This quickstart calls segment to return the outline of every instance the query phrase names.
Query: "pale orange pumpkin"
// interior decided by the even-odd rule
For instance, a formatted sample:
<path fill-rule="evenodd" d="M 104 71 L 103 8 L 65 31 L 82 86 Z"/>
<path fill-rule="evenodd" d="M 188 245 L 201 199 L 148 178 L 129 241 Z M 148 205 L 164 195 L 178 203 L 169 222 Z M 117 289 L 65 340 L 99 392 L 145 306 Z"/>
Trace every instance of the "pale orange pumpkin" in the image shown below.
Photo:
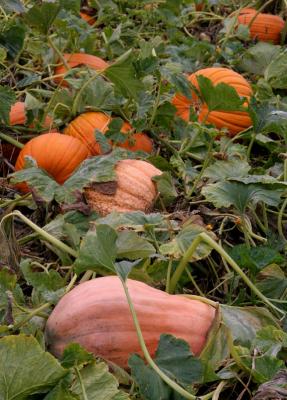
<path fill-rule="evenodd" d="M 38 167 L 43 169 L 56 180 L 59 184 L 63 184 L 72 174 L 82 161 L 89 156 L 89 150 L 78 139 L 54 132 L 40 135 L 27 142 L 21 151 L 16 161 L 15 170 L 18 171 L 24 168 L 25 160 L 25 156 L 30 156 L 36 160 Z M 17 187 L 26 193 L 29 190 L 26 184 L 22 184 Z"/>
<path fill-rule="evenodd" d="M 155 183 L 152 181 L 152 177 L 161 175 L 161 171 L 149 163 L 141 160 L 126 159 L 118 162 L 115 169 L 117 179 L 116 186 L 108 193 L 105 191 L 106 187 L 101 185 L 91 187 L 85 190 L 85 196 L 89 205 L 101 215 L 106 215 L 113 211 L 126 212 L 137 211 L 137 210 L 146 212 L 150 211 L 157 195 L 157 191 Z"/>
<path fill-rule="evenodd" d="M 106 69 L 108 67 L 108 63 L 96 56 L 83 53 L 78 53 L 70 54 L 66 53 L 62 55 L 70 69 L 77 67 L 84 66 L 97 71 Z M 54 71 L 55 79 L 54 77 L 54 82 L 67 87 L 68 83 L 64 81 L 63 78 L 56 75 L 63 75 L 67 73 L 67 67 L 62 63 L 56 67 Z"/>
<path fill-rule="evenodd" d="M 266 42 L 272 42 L 276 44 L 280 43 L 281 33 L 285 25 L 284 21 L 281 17 L 270 14 L 263 13 L 259 13 L 256 17 L 252 23 L 250 27 L 250 34 L 251 38 Z M 249 26 L 254 17 L 256 10 L 248 8 L 245 8 L 240 11 L 238 18 L 238 24 Z"/>
<path fill-rule="evenodd" d="M 214 124 L 218 129 L 227 128 L 231 137 L 251 126 L 252 124 L 249 114 L 247 112 L 239 111 L 214 111 L 210 112 L 207 118 L 208 109 L 206 103 L 201 103 L 197 95 L 193 89 L 191 92 L 192 100 L 180 94 L 176 94 L 171 102 L 177 108 L 177 115 L 187 121 L 189 120 L 190 107 L 198 108 L 198 118 L 200 122 L 204 120 L 208 123 Z M 208 68 L 202 69 L 188 76 L 188 79 L 195 88 L 199 90 L 197 76 L 201 75 L 206 77 L 212 81 L 213 85 L 224 83 L 229 85 L 235 89 L 239 96 L 249 99 L 252 94 L 252 89 L 250 85 L 244 77 L 230 69 L 217 67 Z"/>
<path fill-rule="evenodd" d="M 94 279 L 83 283 L 64 296 L 56 306 L 49 318 L 46 325 L 45 335 L 48 348 L 55 356 L 60 357 L 65 347 L 70 343 L 74 342 L 78 343 L 91 352 L 109 360 L 124 368 L 128 366 L 128 358 L 133 353 L 142 353 L 138 340 L 129 308 L 122 285 L 118 277 L 111 276 Z M 215 309 L 201 301 L 188 299 L 178 295 L 171 295 L 140 282 L 128 279 L 127 284 L 147 347 L 153 357 L 160 337 L 164 333 L 171 334 L 188 342 L 194 355 L 199 355 L 204 347 L 215 317 Z"/>
<path fill-rule="evenodd" d="M 101 112 L 86 112 L 75 118 L 64 130 L 64 134 L 79 138 L 88 148 L 92 155 L 97 155 L 102 154 L 100 146 L 95 137 L 95 130 L 99 130 L 103 134 L 108 130 L 108 126 L 112 119 L 112 118 Z M 123 143 L 118 143 L 117 146 L 133 151 L 144 151 L 148 153 L 152 153 L 152 141 L 145 133 L 135 133 Z M 129 123 L 125 122 L 124 123 L 121 130 L 122 133 L 128 133 L 132 128 Z"/>

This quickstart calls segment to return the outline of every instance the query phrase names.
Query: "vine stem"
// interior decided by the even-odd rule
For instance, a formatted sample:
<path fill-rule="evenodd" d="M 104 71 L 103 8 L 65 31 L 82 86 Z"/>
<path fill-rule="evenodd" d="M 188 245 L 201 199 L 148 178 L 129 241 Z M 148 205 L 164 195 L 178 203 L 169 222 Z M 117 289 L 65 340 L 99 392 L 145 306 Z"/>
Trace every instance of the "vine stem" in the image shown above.
<path fill-rule="evenodd" d="M 15 216 L 19 218 L 24 222 L 36 232 L 39 234 L 46 240 L 55 246 L 59 249 L 69 254 L 75 258 L 77 258 L 78 254 L 75 250 L 65 244 L 47 232 L 31 221 L 26 217 L 20 212 L 20 211 L 16 210 L 12 212 L 3 217 L 1 221 L 0 226 L 3 224 L 4 220 L 8 218 L 9 217 Z"/>
<path fill-rule="evenodd" d="M 214 391 L 205 395 L 198 397 L 193 395 L 180 386 L 166 375 L 156 364 L 153 360 L 146 346 L 140 326 L 129 292 L 128 288 L 125 281 L 119 276 L 120 281 L 121 280 L 130 310 L 138 338 L 142 351 L 146 360 L 150 366 L 160 377 L 165 383 L 186 399 L 191 400 L 207 400 L 212 398 Z"/>
<path fill-rule="evenodd" d="M 10 136 L 0 132 L 0 139 L 2 139 L 7 142 L 21 149 L 25 146 L 24 145 L 18 141 L 14 139 Z"/>
<path fill-rule="evenodd" d="M 277 224 L 277 229 L 280 237 L 285 241 L 287 241 L 286 240 L 282 227 L 282 221 L 284 212 L 287 205 L 287 198 L 286 198 L 283 203 L 281 207 L 278 215 Z"/>
<path fill-rule="evenodd" d="M 153 109 L 151 117 L 148 125 L 148 129 L 151 129 L 153 123 L 156 116 L 157 110 L 160 102 L 161 88 L 162 82 L 160 77 L 158 82 L 157 89 L 157 93 Z"/>
<path fill-rule="evenodd" d="M 17 330 L 24 325 L 29 321 L 35 316 L 39 314 L 42 311 L 47 308 L 51 306 L 51 303 L 47 302 L 36 309 L 30 312 L 23 320 L 18 323 L 14 325 L 13 324 L 13 329 L 16 330 Z"/>
<path fill-rule="evenodd" d="M 87 396 L 87 395 L 84 385 L 80 371 L 78 367 L 76 366 L 75 368 L 74 366 L 76 374 L 79 380 L 80 384 L 83 397 L 83 400 L 89 400 Z"/>
<path fill-rule="evenodd" d="M 60 50 L 58 48 L 53 41 L 50 36 L 47 36 L 47 41 L 52 48 L 58 56 L 67 70 L 69 70 L 71 69 Z"/>
<path fill-rule="evenodd" d="M 170 284 L 170 292 L 173 293 L 178 282 L 180 278 L 188 263 L 192 257 L 196 249 L 202 241 L 207 244 L 220 254 L 222 258 L 226 260 L 233 269 L 242 279 L 250 289 L 253 292 L 263 301 L 263 303 L 270 307 L 272 310 L 277 312 L 284 316 L 285 316 L 285 312 L 281 309 L 277 307 L 267 298 L 266 298 L 247 276 L 238 265 L 220 245 L 214 240 L 204 232 L 202 232 L 195 238 L 186 252 L 182 258 L 176 270 L 171 279 Z"/>

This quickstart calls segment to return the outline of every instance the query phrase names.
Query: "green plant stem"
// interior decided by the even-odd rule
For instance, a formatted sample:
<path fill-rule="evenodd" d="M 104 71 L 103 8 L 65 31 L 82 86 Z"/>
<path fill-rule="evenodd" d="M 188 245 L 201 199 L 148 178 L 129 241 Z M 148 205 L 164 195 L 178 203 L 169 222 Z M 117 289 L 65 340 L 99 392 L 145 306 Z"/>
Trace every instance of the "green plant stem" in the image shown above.
<path fill-rule="evenodd" d="M 200 294 L 200 296 L 204 297 L 204 294 L 199 287 L 196 282 L 189 270 L 187 267 L 185 270 L 190 280 L 199 294 Z"/>
<path fill-rule="evenodd" d="M 81 374 L 79 369 L 76 365 L 76 367 L 74 367 L 75 371 L 80 383 L 82 393 L 83 397 L 83 400 L 89 400 L 85 389 Z"/>
<path fill-rule="evenodd" d="M 169 293 L 169 289 L 170 283 L 171 272 L 173 259 L 172 256 L 169 260 L 167 271 L 166 287 L 165 291 L 168 293 Z"/>
<path fill-rule="evenodd" d="M 159 105 L 161 92 L 161 85 L 162 81 L 160 76 L 157 87 L 157 93 L 155 101 L 153 108 L 152 114 L 148 125 L 148 129 L 151 129 L 153 123 L 156 116 L 157 110 Z"/>
<path fill-rule="evenodd" d="M 2 133 L 0 133 L 0 139 L 2 139 L 7 142 L 13 145 L 18 148 L 22 149 L 24 146 L 24 144 L 23 144 L 18 141 L 14 139 L 10 136 L 6 134 Z"/>
<path fill-rule="evenodd" d="M 212 149 L 214 142 L 214 138 L 212 138 L 209 144 L 206 157 L 203 164 L 202 168 L 200 172 L 196 178 L 190 191 L 188 197 L 190 198 L 192 195 L 197 186 L 198 182 L 201 180 L 202 176 L 210 161 L 210 157 L 211 155 Z"/>
<path fill-rule="evenodd" d="M 283 230 L 283 226 L 282 221 L 285 209 L 286 209 L 287 203 L 287 198 L 286 198 L 283 203 L 281 207 L 278 215 L 277 224 L 277 229 L 280 237 L 285 241 L 287 241 L 287 239 L 285 237 Z"/>
<path fill-rule="evenodd" d="M 83 92 L 91 83 L 92 82 L 100 76 L 103 72 L 104 71 L 100 70 L 96 72 L 95 73 L 95 74 L 85 82 L 76 95 L 73 102 L 72 111 L 72 115 L 74 116 L 77 114 L 78 106 L 79 101 Z"/>
<path fill-rule="evenodd" d="M 2 219 L 1 224 L 2 224 L 5 219 L 9 217 L 15 216 L 19 218 L 24 222 L 31 228 L 40 235 L 42 236 L 42 238 L 46 240 L 59 249 L 67 253 L 75 258 L 77 258 L 78 255 L 76 251 L 59 240 L 50 234 L 45 231 L 26 217 L 20 212 L 20 211 L 16 210 L 8 214 Z"/>
<path fill-rule="evenodd" d="M 209 299 L 204 296 L 206 295 L 200 296 L 188 294 L 179 294 L 176 296 L 183 296 L 181 297 L 191 298 L 189 299 L 200 301 L 213 307 L 214 308 L 218 309 L 218 303 Z"/>
<path fill-rule="evenodd" d="M 145 358 L 149 365 L 160 377 L 165 383 L 182 396 L 186 399 L 193 400 L 207 400 L 211 398 L 214 392 L 208 394 L 203 396 L 198 397 L 193 395 L 180 386 L 166 375 L 156 364 L 153 360 L 146 346 L 142 333 L 138 319 L 130 296 L 128 288 L 125 282 L 119 277 L 123 286 L 132 317 L 140 345 Z"/>
<path fill-rule="evenodd" d="M 239 355 L 237 351 L 234 346 L 233 339 L 232 335 L 229 329 L 227 329 L 227 341 L 230 352 L 232 356 L 239 368 L 241 368 L 241 369 L 249 374 L 253 373 L 252 372 L 244 363 L 242 363 Z"/>
<path fill-rule="evenodd" d="M 204 232 L 202 232 L 195 238 L 186 252 L 182 258 L 176 270 L 171 279 L 170 286 L 170 291 L 173 293 L 178 282 L 182 274 L 196 249 L 201 242 L 203 242 L 207 244 L 221 255 L 222 259 L 223 257 L 233 269 L 242 279 L 250 289 L 253 292 L 261 299 L 263 303 L 269 306 L 272 310 L 277 312 L 285 316 L 285 312 L 278 308 L 267 298 L 263 295 L 242 270 L 238 265 L 220 245 L 214 240 Z"/>
<path fill-rule="evenodd" d="M 247 160 L 250 161 L 250 157 L 252 148 L 256 138 L 256 134 L 254 133 L 252 136 L 248 146 L 247 153 Z"/>
<path fill-rule="evenodd" d="M 213 394 L 212 399 L 213 400 L 219 400 L 219 397 L 224 387 L 226 386 L 227 382 L 225 381 L 221 381 L 218 385 L 216 389 Z"/>
<path fill-rule="evenodd" d="M 71 69 L 64 57 L 62 53 L 58 48 L 53 41 L 50 36 L 47 36 L 47 41 L 48 43 L 58 56 L 67 70 L 69 70 Z"/>
<path fill-rule="evenodd" d="M 13 330 L 17 330 L 23 326 L 28 322 L 35 316 L 37 315 L 42 311 L 47 308 L 51 306 L 51 304 L 47 302 L 36 309 L 30 312 L 27 317 L 26 317 L 21 321 L 13 326 Z"/>

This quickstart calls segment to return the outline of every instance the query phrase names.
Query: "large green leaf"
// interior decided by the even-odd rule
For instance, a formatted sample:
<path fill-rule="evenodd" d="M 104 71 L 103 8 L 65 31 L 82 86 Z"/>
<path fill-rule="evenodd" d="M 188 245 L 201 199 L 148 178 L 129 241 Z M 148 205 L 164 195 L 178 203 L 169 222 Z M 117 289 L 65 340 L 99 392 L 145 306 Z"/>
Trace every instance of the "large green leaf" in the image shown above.
<path fill-rule="evenodd" d="M 136 77 L 136 73 L 135 69 L 133 65 L 133 58 L 132 50 L 129 50 L 119 58 L 110 66 L 104 71 L 105 76 L 112 82 L 114 83 L 116 91 L 120 93 L 124 96 L 130 98 L 137 98 L 140 92 L 143 88 L 141 81 Z"/>
<path fill-rule="evenodd" d="M 45 2 L 40 5 L 34 5 L 25 15 L 25 20 L 27 24 L 39 30 L 42 34 L 47 34 L 50 28 L 61 9 L 61 6 L 57 3 L 54 2 L 52 3 Z"/>
<path fill-rule="evenodd" d="M 237 111 L 246 109 L 243 106 L 244 100 L 239 96 L 234 88 L 224 83 L 219 83 L 218 85 L 214 86 L 210 79 L 204 76 L 200 75 L 197 78 L 201 96 L 206 104 L 207 104 L 209 112 L 217 110 L 222 111 Z"/>
<path fill-rule="evenodd" d="M 279 109 L 272 104 L 267 101 L 260 104 L 258 104 L 252 99 L 249 105 L 249 112 L 252 119 L 253 124 L 253 128 L 256 133 L 266 132 L 267 133 L 271 132 L 275 132 L 284 136 L 287 128 L 286 116 L 287 118 L 287 113 L 285 110 Z"/>
<path fill-rule="evenodd" d="M 8 57 L 13 60 L 19 55 L 23 48 L 26 30 L 25 26 L 21 24 L 18 22 L 19 23 L 9 26 L 9 28 L 0 34 L 0 45 L 4 47 L 7 51 Z"/>
<path fill-rule="evenodd" d="M 265 71 L 264 75 L 266 80 L 272 87 L 272 88 L 279 89 L 286 89 L 287 87 L 286 65 L 287 61 L 287 53 L 285 52 L 284 52 L 280 54 L 275 58 L 274 58 Z"/>
<path fill-rule="evenodd" d="M 235 207 L 240 213 L 244 213 L 249 204 L 253 203 L 254 204 L 261 202 L 273 206 L 277 206 L 280 202 L 280 198 L 282 193 L 282 189 L 275 189 L 267 185 L 259 184 L 246 184 L 239 182 L 216 182 L 218 183 L 206 185 L 202 190 L 202 193 L 208 201 L 212 202 L 217 207 Z"/>
<path fill-rule="evenodd" d="M 97 225 L 95 231 L 89 231 L 82 241 L 81 246 L 79 251 L 79 255 L 75 263 L 76 271 L 81 272 L 89 269 L 92 270 L 97 270 L 97 267 L 102 267 L 106 268 L 111 271 L 114 271 L 114 263 L 116 258 L 117 250 L 116 246 L 117 234 L 115 230 L 107 225 Z"/>
<path fill-rule="evenodd" d="M 120 231 L 116 242 L 117 250 L 117 258 L 126 258 L 130 260 L 135 260 L 141 258 L 146 258 L 156 253 L 154 246 L 150 243 L 144 237 L 140 237 L 136 232 L 132 231 Z"/>
<path fill-rule="evenodd" d="M 208 177 L 211 181 L 215 182 L 220 181 L 227 179 L 231 177 L 243 177 L 247 175 L 251 167 L 245 160 L 233 159 L 226 161 L 222 160 L 218 160 L 213 164 L 206 168 L 203 175 L 204 177 Z"/>
<path fill-rule="evenodd" d="M 67 372 L 52 355 L 44 351 L 34 337 L 21 335 L 17 336 L 8 336 L 0 339 L 0 400 L 28 400 L 29 396 L 38 393 L 45 393 L 61 379 Z"/>
<path fill-rule="evenodd" d="M 89 365 L 80 371 L 82 383 L 76 380 L 72 387 L 72 392 L 79 396 L 79 400 L 83 400 L 87 398 L 90 400 L 114 400 L 116 395 L 119 394 L 118 383 L 115 377 L 109 372 L 108 367 L 105 363 L 102 362 Z M 82 384 L 86 393 L 86 397 L 83 396 Z"/>
<path fill-rule="evenodd" d="M 0 122 L 4 122 L 4 123 L 9 125 L 9 115 L 11 108 L 11 107 L 16 101 L 16 96 L 14 91 L 13 90 L 6 86 L 0 86 Z"/>
<path fill-rule="evenodd" d="M 264 75 L 265 70 L 273 60 L 273 59 L 277 57 L 281 50 L 280 46 L 277 46 L 270 43 L 258 42 L 257 44 L 247 49 L 244 53 L 239 64 L 240 68 L 247 72 L 258 75 Z"/>

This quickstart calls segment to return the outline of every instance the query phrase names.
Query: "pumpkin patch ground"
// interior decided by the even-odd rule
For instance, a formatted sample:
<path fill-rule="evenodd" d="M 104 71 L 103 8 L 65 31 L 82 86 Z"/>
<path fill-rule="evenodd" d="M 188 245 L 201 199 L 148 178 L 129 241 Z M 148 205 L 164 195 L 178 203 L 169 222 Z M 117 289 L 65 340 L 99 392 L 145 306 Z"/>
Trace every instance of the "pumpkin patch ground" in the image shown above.
<path fill-rule="evenodd" d="M 275 400 L 287 400 L 287 257 L 287 156 L 286 1 L 179 0 L 45 1 L 8 0 L 0 4 L 0 124 L 1 175 L 0 262 L 0 400 Z"/>

